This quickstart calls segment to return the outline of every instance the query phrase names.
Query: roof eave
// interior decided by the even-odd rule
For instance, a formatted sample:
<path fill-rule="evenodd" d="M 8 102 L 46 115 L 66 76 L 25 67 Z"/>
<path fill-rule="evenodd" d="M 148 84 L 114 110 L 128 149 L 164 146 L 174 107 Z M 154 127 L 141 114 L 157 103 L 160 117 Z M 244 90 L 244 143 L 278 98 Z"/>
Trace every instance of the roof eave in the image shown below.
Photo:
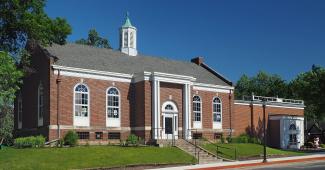
<path fill-rule="evenodd" d="M 224 76 L 213 69 L 203 62 L 203 63 L 200 64 L 200 66 L 201 66 L 216 76 L 228 84 L 228 85 L 233 86 L 233 83 L 228 79 Z"/>

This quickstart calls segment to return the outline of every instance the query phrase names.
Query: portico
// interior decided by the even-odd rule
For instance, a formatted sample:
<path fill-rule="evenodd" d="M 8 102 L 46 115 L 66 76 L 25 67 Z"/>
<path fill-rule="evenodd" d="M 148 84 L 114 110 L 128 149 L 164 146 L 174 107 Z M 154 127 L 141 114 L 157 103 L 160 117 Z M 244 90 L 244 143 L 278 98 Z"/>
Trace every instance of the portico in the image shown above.
<path fill-rule="evenodd" d="M 156 72 L 152 72 L 150 76 L 152 83 L 152 134 L 153 139 L 171 139 L 171 137 L 178 139 L 180 136 L 178 132 L 181 132 L 183 138 L 187 139 L 191 139 L 191 131 L 190 133 L 191 125 L 191 116 L 190 105 L 191 95 L 190 93 L 191 83 L 196 80 L 194 77 L 179 75 Z M 163 105 L 161 100 L 160 102 L 160 86 L 161 82 L 168 83 L 177 84 L 181 84 L 183 88 L 182 93 L 183 104 L 182 106 L 183 110 L 178 110 L 177 104 L 172 101 L 172 94 L 169 101 L 164 101 Z M 179 128 L 179 121 L 182 121 L 183 126 Z M 182 114 L 182 120 L 179 120 L 178 114 Z M 160 119 L 163 118 L 163 120 Z"/>

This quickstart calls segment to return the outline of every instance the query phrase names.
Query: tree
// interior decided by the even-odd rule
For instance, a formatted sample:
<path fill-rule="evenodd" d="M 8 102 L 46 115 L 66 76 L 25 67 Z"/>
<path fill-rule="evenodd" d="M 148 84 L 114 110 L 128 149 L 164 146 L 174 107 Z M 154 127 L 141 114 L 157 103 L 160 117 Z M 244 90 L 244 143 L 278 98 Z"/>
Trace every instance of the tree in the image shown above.
<path fill-rule="evenodd" d="M 286 81 L 281 78 L 280 76 L 275 74 L 271 75 L 270 75 L 265 72 L 261 71 L 259 72 L 258 72 L 256 76 L 250 77 L 244 74 L 238 81 L 236 85 L 235 95 L 237 99 L 239 99 L 246 95 L 251 95 L 253 92 L 255 95 L 266 96 L 270 96 L 287 97 L 289 96 L 288 91 L 288 87 Z"/>
<path fill-rule="evenodd" d="M 315 120 L 320 120 L 324 118 L 325 118 L 325 68 L 313 65 L 311 71 L 306 72 L 298 75 L 291 83 L 290 81 L 290 89 L 293 97 L 296 98 L 303 99 L 305 103 L 306 106 L 305 111 L 305 115 L 309 118 Z"/>
<path fill-rule="evenodd" d="M 19 89 L 20 80 L 23 74 L 20 70 L 18 70 L 12 57 L 7 54 L 9 53 L 1 52 L 0 53 L 0 107 L 0 143 L 1 145 L 3 141 L 7 141 L 12 137 L 13 123 L 13 116 L 12 112 L 13 108 L 13 103 L 15 96 L 16 91 Z"/>
<path fill-rule="evenodd" d="M 0 117 L 0 145 L 2 145 L 4 143 L 10 143 L 11 138 L 12 140 L 13 134 L 12 134 L 14 127 L 13 114 L 9 113 L 5 113 L 4 115 Z"/>
<path fill-rule="evenodd" d="M 45 0 L 1 0 L 0 5 L 0 50 L 9 52 L 13 54 L 19 53 L 25 46 L 28 40 L 32 40 L 35 41 L 41 45 L 48 45 L 53 43 L 62 44 L 66 43 L 66 39 L 69 34 L 71 34 L 71 28 L 65 19 L 61 18 L 57 18 L 53 19 L 49 18 L 45 12 L 44 13 Z"/>
<path fill-rule="evenodd" d="M 88 38 L 86 39 L 83 38 L 79 40 L 75 41 L 75 43 L 80 44 L 82 44 L 92 46 L 99 48 L 105 48 L 112 49 L 107 39 L 100 37 L 98 33 L 95 29 L 90 29 L 88 33 Z"/>

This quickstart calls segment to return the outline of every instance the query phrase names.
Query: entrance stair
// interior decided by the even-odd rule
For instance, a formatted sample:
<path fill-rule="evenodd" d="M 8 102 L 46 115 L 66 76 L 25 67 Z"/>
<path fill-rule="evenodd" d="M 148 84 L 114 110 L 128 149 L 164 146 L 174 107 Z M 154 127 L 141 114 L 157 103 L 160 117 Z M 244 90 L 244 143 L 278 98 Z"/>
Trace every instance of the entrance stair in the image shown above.
<path fill-rule="evenodd" d="M 204 149 L 198 145 L 195 145 L 195 141 L 194 140 L 190 140 L 178 139 L 176 140 L 159 140 L 156 142 L 160 145 L 158 146 L 175 146 L 193 156 L 197 159 L 199 164 L 204 164 L 211 163 L 220 162 L 223 160 L 216 157 L 218 156 Z"/>

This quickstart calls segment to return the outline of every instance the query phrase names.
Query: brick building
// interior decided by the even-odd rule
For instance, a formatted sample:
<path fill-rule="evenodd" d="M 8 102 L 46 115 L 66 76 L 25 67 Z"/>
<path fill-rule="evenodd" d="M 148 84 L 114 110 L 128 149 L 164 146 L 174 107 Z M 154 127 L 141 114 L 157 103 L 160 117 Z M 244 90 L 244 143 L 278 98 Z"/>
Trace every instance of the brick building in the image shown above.
<path fill-rule="evenodd" d="M 172 60 L 138 54 L 136 46 L 136 29 L 127 17 L 125 23 L 120 29 L 120 50 L 103 49 L 77 44 L 54 45 L 47 47 L 42 47 L 34 43 L 29 43 L 28 48 L 32 55 L 31 60 L 32 72 L 23 79 L 23 86 L 17 96 L 15 104 L 15 128 L 18 136 L 22 136 L 42 134 L 49 140 L 60 138 L 69 130 L 77 131 L 81 139 L 93 141 L 109 141 L 119 139 L 126 139 L 129 134 L 133 133 L 143 138 L 147 141 L 155 141 L 161 139 L 182 138 L 189 139 L 193 137 L 202 136 L 212 140 L 223 135 L 238 135 L 242 133 L 248 133 L 254 135 L 260 135 L 262 106 L 259 98 L 255 96 L 248 100 L 234 100 L 234 88 L 232 82 L 227 79 L 206 64 L 201 57 L 194 58 L 189 62 Z M 276 135 L 268 142 L 272 146 L 286 148 L 294 143 L 297 148 L 303 141 L 303 121 L 304 107 L 303 102 L 276 98 L 268 98 L 267 107 L 268 129 L 271 135 Z"/>

